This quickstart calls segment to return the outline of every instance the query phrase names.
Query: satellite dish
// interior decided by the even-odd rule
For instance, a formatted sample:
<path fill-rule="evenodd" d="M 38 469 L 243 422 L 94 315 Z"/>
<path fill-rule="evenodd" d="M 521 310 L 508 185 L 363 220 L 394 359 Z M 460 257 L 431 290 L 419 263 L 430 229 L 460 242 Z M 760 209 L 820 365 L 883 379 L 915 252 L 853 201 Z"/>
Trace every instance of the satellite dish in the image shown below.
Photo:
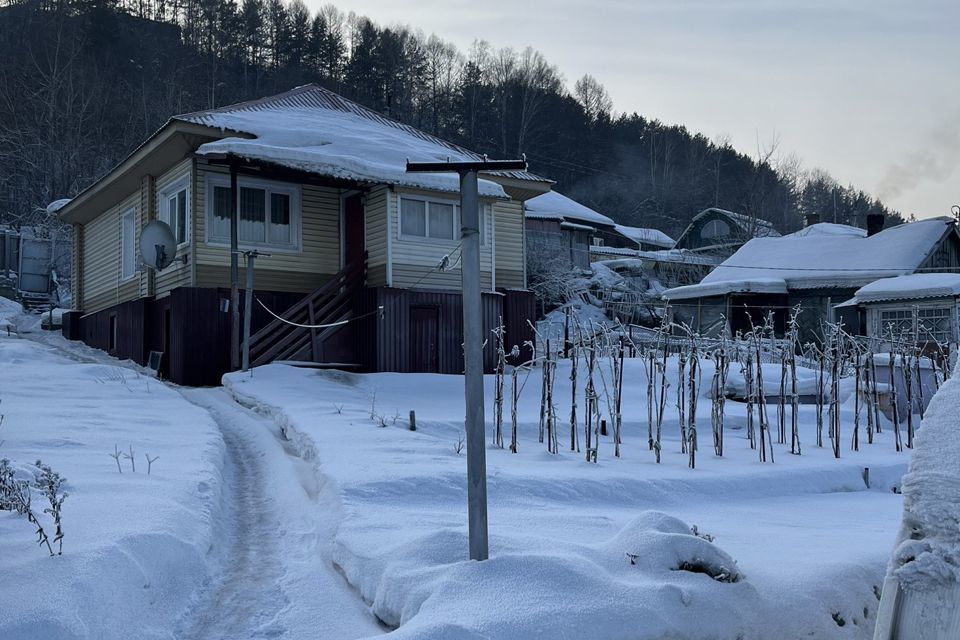
<path fill-rule="evenodd" d="M 169 225 L 161 220 L 154 220 L 144 227 L 140 235 L 140 252 L 143 263 L 150 268 L 160 271 L 164 269 L 172 263 L 176 256 L 177 246 L 175 237 Z"/>

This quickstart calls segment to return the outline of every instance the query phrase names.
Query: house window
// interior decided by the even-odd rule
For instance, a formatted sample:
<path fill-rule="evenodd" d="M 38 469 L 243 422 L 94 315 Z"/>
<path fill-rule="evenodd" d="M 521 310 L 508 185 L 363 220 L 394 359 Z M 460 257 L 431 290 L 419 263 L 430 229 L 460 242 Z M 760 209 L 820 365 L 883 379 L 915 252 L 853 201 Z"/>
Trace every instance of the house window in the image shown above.
<path fill-rule="evenodd" d="M 300 231 L 300 189 L 294 185 L 247 179 L 238 179 L 238 239 L 240 244 L 247 247 L 265 247 L 276 250 L 298 251 Z M 231 193 L 228 179 L 212 176 L 208 179 L 207 198 L 207 243 L 228 245 L 230 241 Z"/>
<path fill-rule="evenodd" d="M 459 228 L 461 223 L 459 203 L 445 202 L 409 197 L 400 197 L 400 238 L 426 238 L 452 241 L 459 238 Z M 485 245 L 490 207 L 485 204 L 480 207 L 479 226 L 481 245 Z"/>
<path fill-rule="evenodd" d="M 953 340 L 952 324 L 953 320 L 950 308 L 944 307 L 933 307 L 929 308 L 880 310 L 879 315 L 879 336 L 896 339 L 902 336 L 907 340 L 911 340 L 915 334 L 919 342 L 936 341 L 947 343 Z"/>
<path fill-rule="evenodd" d="M 108 337 L 108 351 L 112 352 L 116 350 L 117 346 L 117 318 L 116 314 L 112 314 L 109 316 Z"/>
<path fill-rule="evenodd" d="M 190 217 L 189 183 L 186 177 L 161 190 L 160 197 L 161 219 L 170 226 L 178 245 L 183 245 L 190 241 L 189 225 Z"/>
<path fill-rule="evenodd" d="M 121 219 L 121 277 L 125 280 L 132 278 L 135 273 L 135 214 L 133 209 L 125 213 Z"/>

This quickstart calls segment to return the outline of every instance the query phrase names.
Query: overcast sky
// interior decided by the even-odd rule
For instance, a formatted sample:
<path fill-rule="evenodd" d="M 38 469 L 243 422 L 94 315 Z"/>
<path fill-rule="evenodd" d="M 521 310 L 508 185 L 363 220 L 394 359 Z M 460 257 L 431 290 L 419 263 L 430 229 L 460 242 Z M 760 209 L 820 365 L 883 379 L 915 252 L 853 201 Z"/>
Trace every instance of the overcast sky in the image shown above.
<path fill-rule="evenodd" d="M 758 136 L 762 144 L 778 136 L 782 152 L 797 151 L 806 168 L 824 167 L 844 184 L 851 183 L 881 197 L 898 210 L 921 217 L 949 214 L 951 204 L 960 204 L 960 13 L 959 0 L 593 0 L 415 0 L 337 0 L 336 7 L 368 16 L 380 25 L 406 24 L 451 41 L 465 52 L 474 39 L 485 39 L 495 47 L 536 48 L 561 70 L 569 86 L 586 72 L 595 76 L 607 87 L 617 112 L 634 112 L 684 126 L 711 137 L 726 133 L 739 150 L 756 155 Z M 309 0 L 314 8 L 324 1 Z"/>

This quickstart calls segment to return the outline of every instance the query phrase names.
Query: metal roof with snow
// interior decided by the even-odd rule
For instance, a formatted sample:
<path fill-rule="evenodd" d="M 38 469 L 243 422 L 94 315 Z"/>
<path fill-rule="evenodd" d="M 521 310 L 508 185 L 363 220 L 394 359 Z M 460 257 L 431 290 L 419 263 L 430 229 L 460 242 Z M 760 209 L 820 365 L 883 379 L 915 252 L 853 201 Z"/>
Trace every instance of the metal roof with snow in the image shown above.
<path fill-rule="evenodd" d="M 617 224 L 615 228 L 617 232 L 639 244 L 650 244 L 667 249 L 672 249 L 676 241 L 663 232 L 657 229 L 635 227 Z"/>
<path fill-rule="evenodd" d="M 171 119 L 243 134 L 206 143 L 196 149 L 199 156 L 231 155 L 334 178 L 371 183 L 382 183 L 453 192 L 459 191 L 459 177 L 449 174 L 407 174 L 406 162 L 483 160 L 484 156 L 389 118 L 324 88 L 310 84 L 277 95 L 224 107 L 179 115 Z M 496 171 L 485 175 L 506 179 L 547 183 L 551 181 L 526 171 Z M 495 197 L 507 197 L 500 185 L 491 180 L 481 180 L 480 194 Z"/>
<path fill-rule="evenodd" d="M 870 236 L 848 233 L 817 233 L 750 240 L 703 279 L 701 283 L 664 291 L 665 299 L 688 299 L 730 293 L 755 291 L 757 282 L 768 288 L 777 280 L 785 290 L 794 289 L 839 288 L 863 287 L 878 279 L 910 274 L 920 267 L 947 234 L 957 233 L 953 218 L 939 217 L 899 225 Z"/>
<path fill-rule="evenodd" d="M 952 273 L 919 273 L 877 280 L 857 290 L 854 297 L 858 303 L 869 302 L 878 302 L 898 300 L 912 300 L 928 298 L 944 298 L 960 296 L 960 274 Z"/>
<path fill-rule="evenodd" d="M 555 191 L 550 191 L 525 201 L 525 211 L 526 217 L 534 219 L 560 219 L 569 222 L 597 226 L 613 227 L 616 223 L 611 219 L 576 201 Z"/>

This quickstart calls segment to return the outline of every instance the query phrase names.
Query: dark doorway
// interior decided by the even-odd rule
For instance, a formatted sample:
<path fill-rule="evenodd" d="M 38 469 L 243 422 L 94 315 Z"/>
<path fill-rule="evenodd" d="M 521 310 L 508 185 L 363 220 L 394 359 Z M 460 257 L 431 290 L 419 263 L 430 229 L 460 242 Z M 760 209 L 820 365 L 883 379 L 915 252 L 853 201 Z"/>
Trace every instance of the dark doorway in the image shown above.
<path fill-rule="evenodd" d="M 344 199 L 344 212 L 345 264 L 349 264 L 360 258 L 365 251 L 364 230 L 364 209 L 361 194 L 355 194 Z"/>
<path fill-rule="evenodd" d="M 439 308 L 435 306 L 410 306 L 409 311 L 410 341 L 410 372 L 439 372 L 438 336 L 439 330 Z"/>

